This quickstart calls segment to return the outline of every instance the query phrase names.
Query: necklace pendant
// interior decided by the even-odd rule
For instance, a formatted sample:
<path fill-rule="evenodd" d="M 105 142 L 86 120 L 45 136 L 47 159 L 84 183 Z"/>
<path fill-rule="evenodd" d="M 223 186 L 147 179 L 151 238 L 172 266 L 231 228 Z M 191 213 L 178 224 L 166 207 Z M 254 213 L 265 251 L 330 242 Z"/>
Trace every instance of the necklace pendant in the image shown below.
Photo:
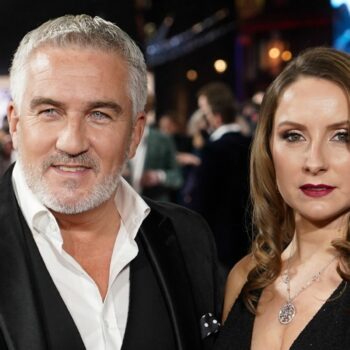
<path fill-rule="evenodd" d="M 281 307 L 279 313 L 278 318 L 280 323 L 284 325 L 289 324 L 293 319 L 295 317 L 296 309 L 294 305 L 291 301 L 289 301 Z"/>
<path fill-rule="evenodd" d="M 281 278 L 283 283 L 288 284 L 290 281 L 289 276 L 287 271 L 286 271 L 282 274 Z"/>

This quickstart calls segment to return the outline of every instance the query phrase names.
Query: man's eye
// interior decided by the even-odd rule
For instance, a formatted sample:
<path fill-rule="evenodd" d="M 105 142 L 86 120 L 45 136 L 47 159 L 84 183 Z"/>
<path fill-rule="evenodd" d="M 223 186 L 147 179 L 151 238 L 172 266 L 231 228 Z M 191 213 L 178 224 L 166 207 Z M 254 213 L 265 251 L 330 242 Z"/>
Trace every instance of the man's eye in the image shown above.
<path fill-rule="evenodd" d="M 53 108 L 48 108 L 50 109 L 41 110 L 39 114 L 49 117 L 53 117 L 58 115 L 58 112 Z"/>
<path fill-rule="evenodd" d="M 98 120 L 106 120 L 111 118 L 106 114 L 100 111 L 95 111 L 90 114 L 93 119 Z"/>
<path fill-rule="evenodd" d="M 338 131 L 340 132 L 336 132 L 336 133 L 332 138 L 332 140 L 341 142 L 348 143 L 349 141 L 349 136 L 348 131 Z"/>
<path fill-rule="evenodd" d="M 300 134 L 296 132 L 287 132 L 283 134 L 283 139 L 287 141 L 288 142 L 297 142 L 305 139 L 304 138 L 301 134 Z"/>

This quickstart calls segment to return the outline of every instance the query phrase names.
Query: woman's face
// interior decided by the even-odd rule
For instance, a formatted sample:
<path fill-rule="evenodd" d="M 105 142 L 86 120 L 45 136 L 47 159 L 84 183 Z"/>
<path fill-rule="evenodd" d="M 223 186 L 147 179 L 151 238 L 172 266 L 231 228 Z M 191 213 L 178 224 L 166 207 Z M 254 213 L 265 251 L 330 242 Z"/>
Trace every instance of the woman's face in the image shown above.
<path fill-rule="evenodd" d="M 350 171 L 349 110 L 347 98 L 343 90 L 336 84 L 327 80 L 313 77 L 303 77 L 287 87 L 280 97 L 279 104 L 276 111 L 270 144 L 275 168 L 278 189 L 285 202 L 293 209 L 296 215 L 313 222 L 329 222 L 341 217 L 350 210 Z"/>

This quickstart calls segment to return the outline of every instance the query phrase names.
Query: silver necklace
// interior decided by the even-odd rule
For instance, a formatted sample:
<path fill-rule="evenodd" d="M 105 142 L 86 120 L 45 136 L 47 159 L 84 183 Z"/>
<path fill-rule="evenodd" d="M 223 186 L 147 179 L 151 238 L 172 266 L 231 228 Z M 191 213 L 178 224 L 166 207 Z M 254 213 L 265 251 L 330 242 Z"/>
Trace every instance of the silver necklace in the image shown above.
<path fill-rule="evenodd" d="M 278 316 L 279 322 L 284 325 L 288 324 L 294 319 L 296 312 L 296 308 L 293 302 L 297 297 L 311 285 L 315 282 L 320 280 L 320 276 L 335 259 L 339 257 L 336 255 L 320 270 L 315 274 L 312 277 L 305 285 L 301 287 L 297 293 L 293 296 L 290 295 L 290 278 L 289 274 L 290 256 L 287 263 L 287 267 L 286 271 L 282 274 L 282 280 L 286 285 L 288 297 L 286 303 L 281 306 Z"/>

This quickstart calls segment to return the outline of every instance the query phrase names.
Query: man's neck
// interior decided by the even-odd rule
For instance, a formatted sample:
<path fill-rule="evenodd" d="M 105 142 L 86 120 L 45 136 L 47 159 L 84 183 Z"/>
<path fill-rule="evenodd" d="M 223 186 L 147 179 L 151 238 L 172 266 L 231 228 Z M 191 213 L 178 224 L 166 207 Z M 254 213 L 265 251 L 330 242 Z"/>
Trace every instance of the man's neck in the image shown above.
<path fill-rule="evenodd" d="M 114 221 L 120 222 L 120 217 L 114 201 L 114 196 L 107 201 L 103 203 L 99 206 L 88 211 L 76 214 L 67 214 L 51 211 L 56 219 L 59 226 L 61 230 L 66 231 L 83 231 L 87 234 L 92 234 L 99 231 L 103 230 L 109 223 L 111 221 L 116 222 Z"/>
<path fill-rule="evenodd" d="M 114 246 L 117 234 L 119 230 L 121 219 L 113 199 L 111 199 L 99 207 L 87 212 L 74 215 L 69 215 L 57 213 L 53 213 L 57 221 L 60 228 L 63 241 L 63 249 L 76 260 L 95 282 L 99 289 L 102 299 L 104 299 L 108 290 L 110 265 Z"/>

